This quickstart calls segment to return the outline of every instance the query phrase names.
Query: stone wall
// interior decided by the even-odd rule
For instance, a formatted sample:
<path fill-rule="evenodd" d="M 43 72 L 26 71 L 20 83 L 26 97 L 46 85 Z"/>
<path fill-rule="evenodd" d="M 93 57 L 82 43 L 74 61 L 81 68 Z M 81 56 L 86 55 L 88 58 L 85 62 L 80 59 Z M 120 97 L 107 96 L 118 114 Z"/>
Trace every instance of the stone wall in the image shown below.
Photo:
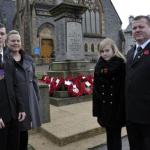
<path fill-rule="evenodd" d="M 5 25 L 6 23 L 6 27 L 7 31 L 9 31 L 13 29 L 13 18 L 15 14 L 16 10 L 16 2 L 11 0 L 1 0 L 0 3 L 0 22 L 4 23 Z"/>
<path fill-rule="evenodd" d="M 119 16 L 114 7 L 111 1 L 109 0 L 102 0 L 103 7 L 104 13 L 104 21 L 105 25 L 104 34 L 105 37 L 109 37 L 116 41 L 116 42 L 119 48 L 120 44 L 120 37 L 119 33 L 121 29 L 121 25 L 122 23 Z"/>

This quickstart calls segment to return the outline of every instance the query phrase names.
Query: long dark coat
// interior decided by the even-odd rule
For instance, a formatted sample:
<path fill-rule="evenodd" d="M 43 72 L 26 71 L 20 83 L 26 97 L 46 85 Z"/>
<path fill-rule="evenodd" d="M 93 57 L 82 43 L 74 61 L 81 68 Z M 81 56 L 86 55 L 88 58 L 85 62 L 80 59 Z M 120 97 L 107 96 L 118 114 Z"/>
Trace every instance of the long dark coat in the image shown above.
<path fill-rule="evenodd" d="M 101 125 L 101 126 L 108 127 L 120 127 L 124 126 L 125 122 L 125 109 L 124 102 L 125 96 L 124 98 L 125 69 L 125 64 L 123 59 L 115 56 L 114 57 L 109 60 L 110 61 L 106 61 L 101 57 L 100 57 L 98 62 L 96 65 L 94 75 L 94 81 L 93 100 L 93 116 L 99 117 L 98 118 L 98 120 Z"/>
<path fill-rule="evenodd" d="M 21 124 L 21 130 L 27 130 L 31 128 L 35 128 L 40 126 L 41 124 L 39 112 L 39 107 L 38 102 L 40 97 L 39 96 L 39 91 L 35 75 L 33 62 L 32 58 L 21 50 L 20 52 L 22 57 L 22 61 L 20 63 L 16 62 L 15 61 L 15 65 L 16 87 L 15 87 L 17 95 L 15 96 L 22 98 L 22 102 L 23 101 L 26 114 L 26 115 L 25 122 L 24 120 Z"/>
<path fill-rule="evenodd" d="M 126 70 L 127 74 L 126 79 L 126 112 L 127 121 L 130 121 L 136 123 L 146 124 L 150 124 L 150 42 L 144 49 L 142 54 L 137 61 L 133 61 L 133 57 L 135 49 L 135 47 L 130 50 L 127 55 L 127 65 Z"/>
<path fill-rule="evenodd" d="M 14 88 L 15 86 L 15 72 L 14 72 L 15 70 L 12 57 L 11 57 L 8 55 L 4 53 L 4 72 L 5 80 L 4 78 L 6 85 L 6 89 L 5 91 L 8 95 L 8 100 L 4 99 L 1 99 L 0 97 L 0 118 L 2 118 L 4 122 L 5 123 L 9 122 L 12 119 L 16 119 L 14 120 L 18 119 L 18 112 L 22 112 L 24 111 L 23 107 L 23 103 L 22 103 L 21 99 L 17 98 L 15 92 Z M 4 88 L 3 86 L 2 88 Z M 2 90 L 1 91 L 2 93 Z"/>

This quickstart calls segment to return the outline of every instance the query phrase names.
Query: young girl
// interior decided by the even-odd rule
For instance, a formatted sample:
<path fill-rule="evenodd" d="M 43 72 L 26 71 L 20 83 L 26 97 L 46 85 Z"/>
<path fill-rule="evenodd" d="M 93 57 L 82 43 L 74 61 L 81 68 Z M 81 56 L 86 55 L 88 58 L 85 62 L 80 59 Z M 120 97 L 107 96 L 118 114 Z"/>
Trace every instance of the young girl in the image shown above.
<path fill-rule="evenodd" d="M 121 150 L 122 146 L 121 139 L 121 129 L 125 124 L 125 111 L 124 100 L 125 68 L 125 58 L 119 51 L 115 43 L 112 39 L 107 38 L 103 40 L 102 40 L 100 44 L 100 57 L 96 65 L 94 75 L 94 80 L 93 101 L 93 116 L 96 116 L 99 124 L 106 129 L 107 143 L 108 150 Z"/>

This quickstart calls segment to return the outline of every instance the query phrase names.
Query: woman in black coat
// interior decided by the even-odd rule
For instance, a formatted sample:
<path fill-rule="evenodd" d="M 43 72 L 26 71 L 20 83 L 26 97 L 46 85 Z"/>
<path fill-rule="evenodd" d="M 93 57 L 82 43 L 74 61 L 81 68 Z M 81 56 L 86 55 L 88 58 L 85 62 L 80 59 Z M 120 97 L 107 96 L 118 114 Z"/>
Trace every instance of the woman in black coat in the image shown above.
<path fill-rule="evenodd" d="M 24 52 L 21 48 L 21 39 L 20 35 L 18 31 L 13 30 L 9 32 L 7 36 L 7 44 L 8 50 L 7 48 L 7 53 L 11 54 L 14 60 L 15 70 L 16 82 L 16 86 L 15 88 L 16 92 L 16 96 L 20 98 L 22 101 L 23 102 L 26 114 L 26 116 L 25 120 L 21 123 L 20 124 L 20 150 L 27 150 L 28 140 L 28 131 L 29 129 L 39 127 L 41 124 L 39 112 L 39 104 L 38 106 L 39 98 L 39 92 L 37 83 L 35 75 L 33 61 L 31 57 Z"/>
<path fill-rule="evenodd" d="M 122 146 L 121 141 L 121 129 L 125 124 L 125 113 L 124 98 L 125 70 L 125 60 L 124 56 L 120 53 L 115 43 L 112 39 L 107 38 L 100 42 L 100 57 L 96 65 L 94 75 L 94 79 L 93 100 L 93 116 L 96 116 L 99 124 L 106 129 L 107 140 L 107 144 L 108 150 L 121 150 Z"/>

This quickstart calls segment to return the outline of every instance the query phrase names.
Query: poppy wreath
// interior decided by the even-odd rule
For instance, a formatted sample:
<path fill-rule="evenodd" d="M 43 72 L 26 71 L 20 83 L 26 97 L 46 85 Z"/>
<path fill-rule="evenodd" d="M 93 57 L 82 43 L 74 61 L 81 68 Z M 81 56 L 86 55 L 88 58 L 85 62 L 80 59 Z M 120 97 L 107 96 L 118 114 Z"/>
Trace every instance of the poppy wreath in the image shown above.
<path fill-rule="evenodd" d="M 64 79 L 62 78 L 56 78 L 55 83 L 55 89 L 56 91 L 59 90 L 61 85 L 64 84 Z"/>
<path fill-rule="evenodd" d="M 49 85 L 49 95 L 52 96 L 53 96 L 54 92 L 54 91 L 58 91 L 60 88 L 63 83 L 64 85 L 64 79 L 62 78 L 57 78 L 51 77 L 51 81 Z"/>
<path fill-rule="evenodd" d="M 49 95 L 52 96 L 53 96 L 55 89 L 55 78 L 53 77 L 50 78 L 50 83 L 48 84 L 49 86 Z"/>
<path fill-rule="evenodd" d="M 88 75 L 86 76 L 81 74 L 76 77 L 68 76 L 65 79 L 61 77 L 62 78 L 54 77 L 49 77 L 48 75 L 44 75 L 41 80 L 43 82 L 49 85 L 49 95 L 52 96 L 53 96 L 55 90 L 56 91 L 62 90 L 66 90 L 68 91 L 68 95 L 71 96 L 75 96 L 73 97 L 79 96 L 92 94 L 93 90 L 93 77 L 92 75 Z"/>
<path fill-rule="evenodd" d="M 68 94 L 71 96 L 78 97 L 76 96 L 81 96 L 82 94 L 79 88 L 76 84 L 71 84 L 68 88 Z"/>
<path fill-rule="evenodd" d="M 68 95 L 71 96 L 80 96 L 81 94 L 78 83 L 77 78 L 71 77 L 73 76 L 70 76 L 66 77 L 66 78 L 64 82 L 66 89 L 67 87 Z"/>
<path fill-rule="evenodd" d="M 39 81 L 45 82 L 43 83 L 49 84 L 50 83 L 50 79 L 48 75 L 43 75 L 42 79 Z"/>
<path fill-rule="evenodd" d="M 73 80 L 74 80 L 72 76 L 67 76 L 64 80 L 64 84 L 67 90 L 68 90 L 69 87 L 73 84 Z"/>
<path fill-rule="evenodd" d="M 93 76 L 92 75 L 88 75 L 86 76 L 82 75 L 81 80 L 81 85 L 82 93 L 83 95 L 87 95 L 92 94 L 93 90 Z"/>
<path fill-rule="evenodd" d="M 92 85 L 89 81 L 86 81 L 81 83 L 81 89 L 84 91 L 82 91 L 84 95 L 88 95 L 92 94 L 93 90 L 93 86 Z"/>

